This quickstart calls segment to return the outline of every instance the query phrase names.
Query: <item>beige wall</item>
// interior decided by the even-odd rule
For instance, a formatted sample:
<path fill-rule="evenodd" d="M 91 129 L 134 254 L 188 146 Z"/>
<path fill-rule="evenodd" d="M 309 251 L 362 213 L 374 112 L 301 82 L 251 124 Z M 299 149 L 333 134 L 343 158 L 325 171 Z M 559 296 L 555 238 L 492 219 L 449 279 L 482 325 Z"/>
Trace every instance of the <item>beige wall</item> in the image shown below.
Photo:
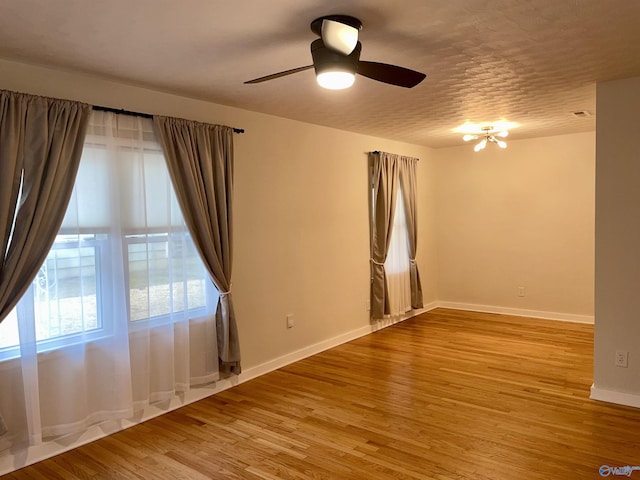
<path fill-rule="evenodd" d="M 596 241 L 596 296 L 594 397 L 634 405 L 640 407 L 640 157 L 638 138 L 640 128 L 640 78 L 635 78 L 604 83 L 597 86 L 597 166 Z M 628 368 L 617 367 L 614 363 L 616 350 L 629 351 Z"/>
<path fill-rule="evenodd" d="M 438 286 L 440 301 L 495 307 L 540 312 L 552 312 L 551 316 L 587 319 L 593 316 L 594 244 L 595 133 L 584 133 L 526 140 L 508 141 L 508 149 L 502 150 L 491 144 L 482 152 L 474 153 L 472 145 L 436 150 Z M 525 297 L 518 296 L 518 287 L 525 287 Z"/>
<path fill-rule="evenodd" d="M 240 333 L 244 369 L 255 367 L 309 346 L 370 325 L 366 305 L 369 294 L 369 256 L 367 151 L 382 150 L 420 158 L 418 177 L 420 194 L 419 211 L 420 241 L 418 255 L 426 304 L 436 300 L 436 264 L 434 214 L 434 179 L 432 151 L 428 148 L 325 128 L 108 81 L 94 77 L 41 68 L 0 60 L 0 88 L 36 94 L 80 100 L 93 104 L 180 117 L 244 128 L 246 133 L 235 137 L 236 160 L 234 228 L 235 238 L 233 292 Z M 286 314 L 295 314 L 295 328 L 285 329 Z"/>

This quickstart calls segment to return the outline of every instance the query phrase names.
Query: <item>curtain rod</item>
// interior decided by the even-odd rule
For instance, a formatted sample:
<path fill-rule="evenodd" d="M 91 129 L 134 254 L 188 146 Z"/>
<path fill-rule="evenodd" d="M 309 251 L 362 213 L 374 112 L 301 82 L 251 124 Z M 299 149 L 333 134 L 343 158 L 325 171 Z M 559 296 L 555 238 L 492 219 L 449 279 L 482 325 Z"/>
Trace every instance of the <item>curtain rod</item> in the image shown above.
<path fill-rule="evenodd" d="M 379 154 L 384 152 L 382 152 L 377 150 L 375 151 L 370 152 L 370 153 L 375 154 Z M 416 161 L 419 161 L 419 158 L 416 158 Z"/>
<path fill-rule="evenodd" d="M 92 106 L 93 110 L 108 112 L 133 116 L 152 119 L 153 115 L 149 114 L 113 108 L 109 107 L 99 106 Z M 234 133 L 240 134 L 245 132 L 245 130 L 240 128 L 232 128 Z"/>

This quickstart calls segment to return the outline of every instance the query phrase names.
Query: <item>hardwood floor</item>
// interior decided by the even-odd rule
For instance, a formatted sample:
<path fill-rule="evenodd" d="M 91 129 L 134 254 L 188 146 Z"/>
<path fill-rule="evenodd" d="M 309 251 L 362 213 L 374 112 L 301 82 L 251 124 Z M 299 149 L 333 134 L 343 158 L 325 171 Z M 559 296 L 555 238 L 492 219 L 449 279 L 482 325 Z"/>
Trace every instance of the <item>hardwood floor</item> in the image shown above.
<path fill-rule="evenodd" d="M 163 416 L 6 476 L 10 479 L 210 479 L 469 479 L 478 480 L 597 479 L 600 466 L 640 466 L 640 410 L 593 401 L 588 398 L 592 377 L 593 326 L 588 325 L 439 309 L 322 353 Z M 640 470 L 630 476 L 640 478 Z"/>

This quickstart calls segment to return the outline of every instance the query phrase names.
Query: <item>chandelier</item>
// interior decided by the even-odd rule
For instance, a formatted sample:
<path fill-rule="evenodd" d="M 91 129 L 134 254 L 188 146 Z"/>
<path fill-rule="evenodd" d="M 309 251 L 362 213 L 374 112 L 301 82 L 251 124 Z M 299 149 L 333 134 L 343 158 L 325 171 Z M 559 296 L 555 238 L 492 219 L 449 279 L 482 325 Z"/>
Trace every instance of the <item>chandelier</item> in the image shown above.
<path fill-rule="evenodd" d="M 474 151 L 477 152 L 485 148 L 488 142 L 497 144 L 501 148 L 506 148 L 507 146 L 506 142 L 500 139 L 508 136 L 508 130 L 496 131 L 493 126 L 486 126 L 481 128 L 482 133 L 477 135 L 471 134 L 467 134 L 463 136 L 463 140 L 466 142 L 480 138 L 480 141 L 474 146 Z"/>

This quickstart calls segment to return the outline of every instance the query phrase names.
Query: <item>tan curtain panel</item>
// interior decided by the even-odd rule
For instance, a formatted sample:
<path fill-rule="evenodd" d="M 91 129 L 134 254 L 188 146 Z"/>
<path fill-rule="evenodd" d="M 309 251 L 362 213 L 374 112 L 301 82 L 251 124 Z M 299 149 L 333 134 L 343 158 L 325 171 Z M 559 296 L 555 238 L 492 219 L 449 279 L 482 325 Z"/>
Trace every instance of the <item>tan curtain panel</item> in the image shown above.
<path fill-rule="evenodd" d="M 0 92 L 0 322 L 8 315 L 28 288 L 44 261 L 60 227 L 71 195 L 82 151 L 91 105 L 5 91 Z M 0 435 L 4 429 L 4 424 L 0 418 Z"/>
<path fill-rule="evenodd" d="M 369 156 L 371 176 L 372 195 L 371 200 L 370 244 L 371 282 L 371 318 L 378 319 L 390 314 L 387 278 L 384 265 L 388 254 L 394 220 L 399 182 L 402 187 L 408 234 L 410 271 L 411 303 L 412 308 L 423 308 L 423 302 L 420 278 L 415 258 L 417 249 L 417 186 L 416 167 L 417 159 L 383 152 L 371 152 Z"/>
<path fill-rule="evenodd" d="M 240 373 L 240 355 L 238 335 L 231 294 L 232 252 L 233 146 L 233 130 L 229 127 L 205 124 L 181 119 L 156 116 L 154 120 L 154 126 L 162 144 L 172 182 L 189 231 L 209 273 L 220 294 L 216 312 L 217 341 L 221 371 Z"/>
<path fill-rule="evenodd" d="M 411 307 L 414 309 L 423 308 L 423 299 L 420 278 L 416 262 L 417 242 L 417 178 L 416 171 L 417 159 L 406 157 L 399 157 L 399 179 L 403 196 L 407 227 L 410 258 L 410 273 Z"/>
<path fill-rule="evenodd" d="M 372 180 L 371 231 L 370 251 L 371 275 L 371 318 L 381 318 L 386 314 L 390 313 L 387 282 L 384 264 L 388 253 L 395 213 L 399 171 L 396 156 L 382 152 L 371 152 L 370 157 Z"/>

